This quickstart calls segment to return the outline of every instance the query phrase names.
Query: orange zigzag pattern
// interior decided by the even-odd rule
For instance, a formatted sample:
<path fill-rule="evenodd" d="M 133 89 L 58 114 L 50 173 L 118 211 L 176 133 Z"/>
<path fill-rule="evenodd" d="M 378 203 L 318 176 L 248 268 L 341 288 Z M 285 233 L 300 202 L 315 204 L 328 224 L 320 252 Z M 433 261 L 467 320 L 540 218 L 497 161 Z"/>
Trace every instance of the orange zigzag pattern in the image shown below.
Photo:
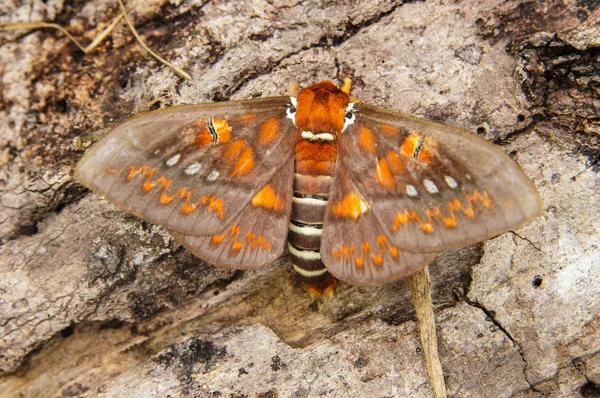
<path fill-rule="evenodd" d="M 228 231 L 223 234 L 213 235 L 211 239 L 213 243 L 221 244 L 224 242 L 231 245 L 231 250 L 240 251 L 247 243 L 251 253 L 258 249 L 265 251 L 271 249 L 271 243 L 262 235 L 258 235 L 249 230 L 243 239 L 239 240 L 238 238 L 240 234 L 240 228 L 238 224 L 233 224 L 229 227 Z"/>
<path fill-rule="evenodd" d="M 149 168 L 148 164 L 145 164 L 140 167 L 132 164 L 129 168 L 129 172 L 126 178 L 129 182 L 138 175 L 147 176 L 141 188 L 148 193 L 158 186 L 162 191 L 159 199 L 159 203 L 164 204 L 169 204 L 175 199 L 180 198 L 184 200 L 181 206 L 181 212 L 187 214 L 192 213 L 200 205 L 207 207 L 207 211 L 212 211 L 216 212 L 219 218 L 223 220 L 223 200 L 219 199 L 216 195 L 203 195 L 199 200 L 194 203 L 189 202 L 195 190 L 185 187 L 183 187 L 173 194 L 166 193 L 172 184 L 173 180 L 167 179 L 164 175 L 153 181 L 150 180 L 157 170 L 156 168 Z"/>
<path fill-rule="evenodd" d="M 399 251 L 398 248 L 390 244 L 387 238 L 382 234 L 377 239 L 377 249 L 378 253 L 376 254 L 371 247 L 371 244 L 367 241 L 362 243 L 360 249 L 360 253 L 356 253 L 354 244 L 347 245 L 343 244 L 339 249 L 333 251 L 334 257 L 348 261 L 352 256 L 357 267 L 363 267 L 366 259 L 370 258 L 375 266 L 380 266 L 383 262 L 383 255 L 385 250 L 389 251 L 390 255 L 394 258 L 398 258 Z"/>
<path fill-rule="evenodd" d="M 481 193 L 474 189 L 471 194 L 466 191 L 465 196 L 467 202 L 467 206 L 463 205 L 458 198 L 455 198 L 447 204 L 450 215 L 446 217 L 438 207 L 424 208 L 423 211 L 427 217 L 427 221 L 423 221 L 414 209 L 401 212 L 396 212 L 394 225 L 390 229 L 395 232 L 403 225 L 407 225 L 411 222 L 418 223 L 424 232 L 429 233 L 434 231 L 433 220 L 441 221 L 447 228 L 455 227 L 457 224 L 456 211 L 460 211 L 468 218 L 473 219 L 476 215 L 473 206 L 474 202 L 480 202 L 486 208 L 492 207 L 492 198 L 485 190 Z"/>

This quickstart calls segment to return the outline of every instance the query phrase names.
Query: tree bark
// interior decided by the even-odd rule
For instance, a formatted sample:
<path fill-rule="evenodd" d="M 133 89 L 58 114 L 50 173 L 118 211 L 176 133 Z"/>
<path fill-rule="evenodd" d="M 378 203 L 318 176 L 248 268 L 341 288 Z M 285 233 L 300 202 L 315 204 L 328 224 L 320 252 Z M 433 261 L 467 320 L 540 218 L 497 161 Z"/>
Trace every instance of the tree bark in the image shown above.
<path fill-rule="evenodd" d="M 123 22 L 94 54 L 85 55 L 54 30 L 0 32 L 0 391 L 7 396 L 207 396 L 228 395 L 300 397 L 391 396 L 432 396 L 407 280 L 374 288 L 357 288 L 342 284 L 332 299 L 314 302 L 294 277 L 286 254 L 267 270 L 240 272 L 215 269 L 187 253 L 161 228 L 135 218 L 81 187 L 72 178 L 73 167 L 88 147 L 117 123 L 139 112 L 172 105 L 285 94 L 293 80 L 305 86 L 324 79 L 353 79 L 353 95 L 364 102 L 463 128 L 500 144 L 533 180 L 543 199 L 543 216 L 517 230 L 468 248 L 445 252 L 429 267 L 442 364 L 450 396 L 590 396 L 600 391 L 600 180 L 598 176 L 600 87 L 599 40 L 600 7 L 588 1 L 432 1 L 428 2 L 218 1 L 129 1 L 130 17 L 150 47 L 194 76 L 188 82 L 141 52 Z M 0 22 L 35 20 L 60 23 L 78 38 L 91 40 L 119 14 L 115 1 L 30 1 L 0 5 Z"/>

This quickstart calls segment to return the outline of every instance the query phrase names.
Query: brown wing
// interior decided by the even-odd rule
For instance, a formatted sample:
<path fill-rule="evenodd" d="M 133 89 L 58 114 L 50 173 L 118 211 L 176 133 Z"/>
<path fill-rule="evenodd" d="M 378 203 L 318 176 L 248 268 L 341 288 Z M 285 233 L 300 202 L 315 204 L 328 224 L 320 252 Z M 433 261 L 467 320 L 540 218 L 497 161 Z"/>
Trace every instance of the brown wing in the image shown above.
<path fill-rule="evenodd" d="M 431 252 L 463 246 L 487 239 L 519 226 L 537 216 L 541 210 L 541 201 L 532 183 L 514 161 L 498 147 L 470 133 L 451 127 L 366 105 L 358 105 L 356 122 L 340 138 L 339 161 L 348 172 L 359 194 L 366 202 L 393 244 L 404 250 L 416 252 Z"/>
<path fill-rule="evenodd" d="M 277 173 L 256 193 L 252 199 L 234 219 L 225 231 L 208 236 L 198 236 L 184 235 L 172 232 L 173 236 L 185 247 L 198 257 L 214 265 L 239 269 L 251 269 L 267 266 L 277 259 L 283 252 L 287 235 L 292 203 L 294 162 L 290 161 L 280 166 Z"/>
<path fill-rule="evenodd" d="M 393 243 L 388 230 L 380 222 L 360 192 L 358 187 L 342 163 L 337 162 L 325 216 L 320 253 L 323 262 L 329 272 L 337 278 L 353 285 L 377 285 L 403 277 L 423 267 L 435 258 L 436 253 L 412 253 L 401 250 Z"/>
<path fill-rule="evenodd" d="M 246 101 L 182 106 L 143 114 L 120 124 L 90 150 L 77 165 L 75 176 L 78 181 L 125 209 L 149 221 L 160 224 L 179 234 L 197 236 L 215 235 L 230 227 L 259 191 L 275 178 L 282 168 L 286 170 L 293 162 L 294 124 L 286 117 L 287 96 Z"/>

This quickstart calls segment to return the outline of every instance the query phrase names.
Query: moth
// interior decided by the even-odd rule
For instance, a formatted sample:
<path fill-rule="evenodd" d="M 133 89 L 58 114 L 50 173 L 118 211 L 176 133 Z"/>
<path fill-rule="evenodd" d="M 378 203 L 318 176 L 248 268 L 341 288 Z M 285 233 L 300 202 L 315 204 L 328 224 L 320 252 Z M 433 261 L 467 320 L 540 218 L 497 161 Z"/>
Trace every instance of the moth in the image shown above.
<path fill-rule="evenodd" d="M 541 213 L 541 201 L 532 183 L 509 156 L 489 142 L 466 131 L 358 102 L 350 96 L 350 80 L 339 87 L 327 80 L 302 89 L 294 96 L 181 106 L 140 114 L 117 126 L 85 154 L 76 167 L 75 176 L 79 182 L 138 217 L 165 226 L 180 243 L 198 257 L 216 266 L 238 269 L 253 269 L 268 266 L 288 247 L 294 267 L 314 294 L 333 291 L 336 279 L 355 285 L 377 285 L 404 277 L 430 263 L 440 251 L 476 243 L 522 225 Z"/>

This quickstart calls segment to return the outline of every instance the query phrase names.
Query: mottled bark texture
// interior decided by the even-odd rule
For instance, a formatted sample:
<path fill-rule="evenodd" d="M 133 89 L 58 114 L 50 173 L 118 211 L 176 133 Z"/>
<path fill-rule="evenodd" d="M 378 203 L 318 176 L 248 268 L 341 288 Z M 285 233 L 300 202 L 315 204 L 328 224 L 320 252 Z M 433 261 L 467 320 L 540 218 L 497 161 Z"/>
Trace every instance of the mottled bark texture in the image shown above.
<path fill-rule="evenodd" d="M 187 82 L 141 52 L 123 23 L 95 54 L 84 56 L 57 31 L 3 32 L 0 37 L 0 386 L 3 396 L 228 396 L 337 397 L 360 396 L 431 396 L 407 281 L 374 288 L 355 288 L 342 284 L 333 299 L 314 303 L 294 278 L 286 255 L 269 269 L 247 273 L 216 270 L 189 255 L 161 228 L 139 220 L 83 189 L 70 177 L 75 163 L 90 145 L 116 123 L 140 111 L 180 104 L 284 94 L 293 80 L 307 85 L 323 79 L 353 78 L 353 94 L 363 101 L 464 128 L 502 145 L 534 181 L 544 201 L 542 216 L 520 229 L 475 246 L 442 254 L 430 268 L 441 356 L 449 393 L 457 397 L 593 396 L 600 390 L 600 179 L 598 175 L 600 87 L 600 9 L 595 1 L 439 1 L 417 2 L 371 1 L 137 1 L 129 1 L 130 16 L 151 47 L 191 73 L 195 80 Z M 30 1 L 0 3 L 0 21 L 44 20 L 64 24 L 74 35 L 90 40 L 119 13 L 115 0 Z"/>

